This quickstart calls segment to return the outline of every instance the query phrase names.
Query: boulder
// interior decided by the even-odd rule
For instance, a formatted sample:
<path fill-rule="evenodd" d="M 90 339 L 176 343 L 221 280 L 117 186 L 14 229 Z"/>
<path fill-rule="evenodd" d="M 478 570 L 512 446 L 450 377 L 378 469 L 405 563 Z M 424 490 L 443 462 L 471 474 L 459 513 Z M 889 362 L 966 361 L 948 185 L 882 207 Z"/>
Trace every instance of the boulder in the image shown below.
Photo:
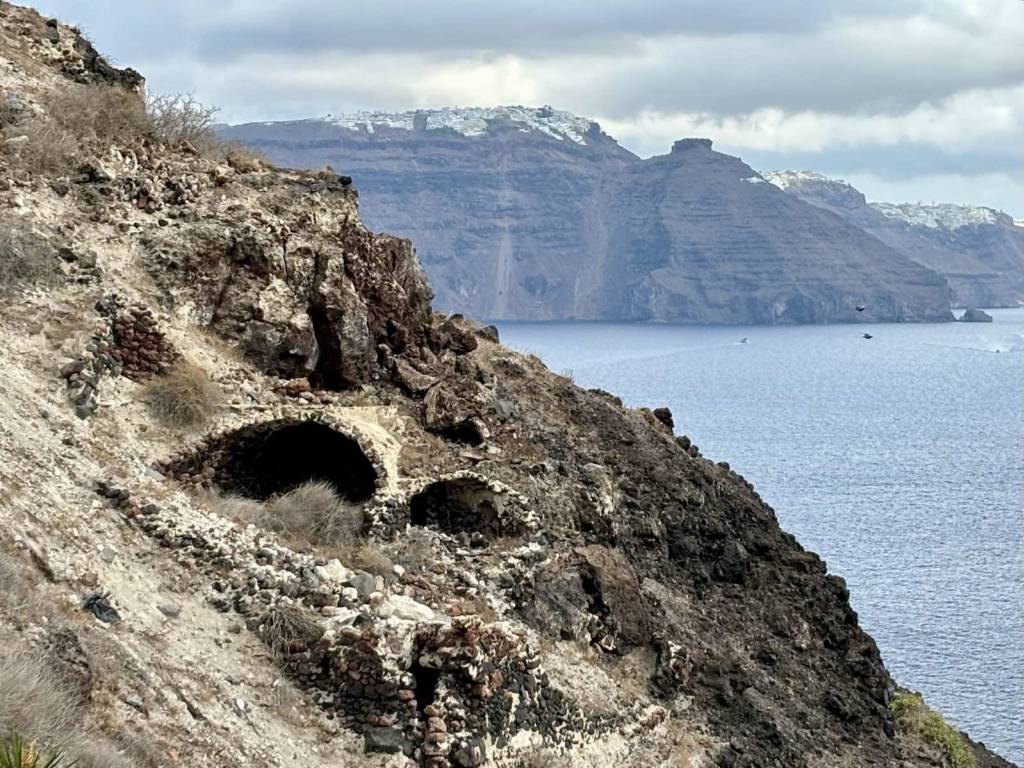
<path fill-rule="evenodd" d="M 391 595 L 377 607 L 377 611 L 382 617 L 414 622 L 428 622 L 434 620 L 435 615 L 432 609 L 408 596 L 400 595 Z"/>
<path fill-rule="evenodd" d="M 393 377 L 406 392 L 411 395 L 419 395 L 425 393 L 438 381 L 436 377 L 420 372 L 402 358 L 393 358 Z"/>

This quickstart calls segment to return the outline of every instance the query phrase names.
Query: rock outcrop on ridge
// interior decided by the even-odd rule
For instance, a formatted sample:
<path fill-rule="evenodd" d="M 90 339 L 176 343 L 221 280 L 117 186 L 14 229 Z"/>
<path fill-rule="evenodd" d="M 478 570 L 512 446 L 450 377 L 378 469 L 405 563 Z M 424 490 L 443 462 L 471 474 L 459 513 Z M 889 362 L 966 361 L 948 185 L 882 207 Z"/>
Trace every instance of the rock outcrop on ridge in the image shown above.
<path fill-rule="evenodd" d="M 329 164 L 355 179 L 369 226 L 411 237 L 429 276 L 440 307 L 480 318 L 516 320 L 598 319 L 710 323 L 812 323 L 951 319 L 946 280 L 839 217 L 781 193 L 738 159 L 713 151 L 708 139 L 678 141 L 670 154 L 642 160 L 617 144 L 595 124 L 550 108 L 507 107 L 490 109 L 451 109 L 222 127 L 222 135 L 248 143 L 283 165 L 315 169 Z M 854 310 L 857 304 L 873 306 L 870 317 Z"/>
<path fill-rule="evenodd" d="M 1016 307 L 1024 298 L 1024 228 L 1010 216 L 990 208 L 944 204 L 940 205 L 868 203 L 862 193 L 846 182 L 807 171 L 777 171 L 764 174 L 764 178 L 797 198 L 839 215 L 850 223 L 868 232 L 914 261 L 941 274 L 949 282 L 952 306 Z"/>
<path fill-rule="evenodd" d="M 18 113 L 5 117 L 0 210 L 7 232 L 0 261 L 8 277 L 0 333 L 0 739 L 19 731 L 42 751 L 59 746 L 84 765 L 349 766 L 929 766 L 953 754 L 890 706 L 897 691 L 872 639 L 860 629 L 843 580 L 779 528 L 773 512 L 742 477 L 673 433 L 671 413 L 628 409 L 608 393 L 585 390 L 499 343 L 494 329 L 430 310 L 430 290 L 408 241 L 366 231 L 349 181 L 335 174 L 278 170 L 244 154 L 199 152 L 194 144 L 131 131 L 90 135 L 75 167 L 32 166 L 29 149 L 54 93 L 75 94 L 74 104 L 131 94 L 109 89 L 110 67 L 89 55 L 78 31 L 0 2 L 0 86 Z M 950 730 L 969 765 L 1008 764 Z"/>

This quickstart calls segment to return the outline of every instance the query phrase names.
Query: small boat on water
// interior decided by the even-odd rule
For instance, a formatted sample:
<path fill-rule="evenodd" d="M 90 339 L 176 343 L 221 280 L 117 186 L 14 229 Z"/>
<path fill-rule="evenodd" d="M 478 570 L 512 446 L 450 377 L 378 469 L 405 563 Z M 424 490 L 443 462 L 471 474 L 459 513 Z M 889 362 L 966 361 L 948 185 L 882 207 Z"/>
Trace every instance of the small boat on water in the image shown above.
<path fill-rule="evenodd" d="M 749 337 L 744 337 L 740 339 L 739 343 L 742 344 L 747 344 L 749 339 L 747 338 Z"/>

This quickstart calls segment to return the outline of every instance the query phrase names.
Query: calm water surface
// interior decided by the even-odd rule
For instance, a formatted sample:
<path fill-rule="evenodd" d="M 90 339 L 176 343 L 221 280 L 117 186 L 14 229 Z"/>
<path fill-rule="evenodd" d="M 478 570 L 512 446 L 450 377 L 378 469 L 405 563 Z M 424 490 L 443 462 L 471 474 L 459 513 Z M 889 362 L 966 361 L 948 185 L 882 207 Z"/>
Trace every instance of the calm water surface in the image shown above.
<path fill-rule="evenodd" d="M 862 326 L 704 328 L 600 323 L 502 323 L 502 342 L 539 356 L 556 372 L 572 371 L 577 383 L 614 392 L 630 405 L 670 406 L 679 432 L 689 435 L 707 457 L 731 462 L 775 509 L 782 525 L 827 560 L 830 570 L 846 578 L 863 625 L 876 639 L 890 670 L 903 685 L 922 691 L 930 703 L 971 734 L 1014 761 L 1024 761 L 1024 349 L 1024 310 L 993 310 L 994 324 L 871 325 L 872 340 L 861 339 Z"/>

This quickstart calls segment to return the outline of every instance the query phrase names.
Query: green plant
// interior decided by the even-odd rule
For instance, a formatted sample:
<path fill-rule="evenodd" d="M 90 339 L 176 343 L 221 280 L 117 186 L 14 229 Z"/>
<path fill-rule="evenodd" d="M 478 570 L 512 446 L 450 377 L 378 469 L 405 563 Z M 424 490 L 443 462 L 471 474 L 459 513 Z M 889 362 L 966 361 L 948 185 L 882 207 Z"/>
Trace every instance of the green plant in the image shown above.
<path fill-rule="evenodd" d="M 70 768 L 75 765 L 74 761 L 65 760 L 63 753 L 58 751 L 45 754 L 40 753 L 33 743 L 26 743 L 17 733 L 5 739 L 0 741 L 0 768 Z"/>
<path fill-rule="evenodd" d="M 941 749 L 952 768 L 974 768 L 977 764 L 976 756 L 960 732 L 944 720 L 941 715 L 926 705 L 921 694 L 912 692 L 900 692 L 893 699 L 890 705 L 898 726 L 905 732 L 916 736 L 929 745 Z"/>
<path fill-rule="evenodd" d="M 219 387 L 211 380 L 204 370 L 193 364 L 181 361 L 165 375 L 154 378 L 143 387 L 142 395 L 154 416 L 167 426 L 179 429 L 198 427 L 210 421 L 219 411 L 223 404 L 223 394 Z"/>

